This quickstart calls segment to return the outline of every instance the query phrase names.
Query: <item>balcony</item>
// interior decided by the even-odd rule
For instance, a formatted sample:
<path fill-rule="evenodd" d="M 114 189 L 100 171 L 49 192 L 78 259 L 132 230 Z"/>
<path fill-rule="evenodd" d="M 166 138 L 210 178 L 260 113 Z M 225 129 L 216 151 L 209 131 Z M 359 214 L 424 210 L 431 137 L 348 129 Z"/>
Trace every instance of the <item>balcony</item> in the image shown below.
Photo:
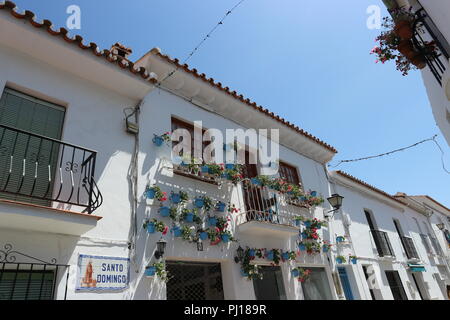
<path fill-rule="evenodd" d="M 422 242 L 425 248 L 428 255 L 434 254 L 433 253 L 433 252 L 431 248 L 428 240 L 428 236 L 424 234 L 420 234 L 420 236 L 422 240 Z"/>
<path fill-rule="evenodd" d="M 420 258 L 417 252 L 412 238 L 404 236 L 401 236 L 401 241 L 404 249 L 409 260 L 420 260 Z"/>
<path fill-rule="evenodd" d="M 0 227 L 17 228 L 50 232 L 73 234 L 82 234 L 95 226 L 100 217 L 91 214 L 102 204 L 103 198 L 94 180 L 96 157 L 96 152 L 88 149 L 4 125 L 0 125 Z"/>
<path fill-rule="evenodd" d="M 438 82 L 441 87 L 442 85 L 443 75 L 446 69 L 447 62 L 450 57 L 450 46 L 442 34 L 423 8 L 422 8 L 416 12 L 416 19 L 414 23 L 414 34 L 413 41 L 416 48 L 424 53 L 428 67 Z M 437 45 L 437 51 L 429 53 L 426 49 L 426 43 L 432 41 Z"/>
<path fill-rule="evenodd" d="M 382 231 L 376 230 L 371 230 L 372 235 L 375 243 L 378 254 L 381 257 L 395 257 L 395 255 L 392 249 L 392 247 L 387 233 Z"/>
<path fill-rule="evenodd" d="M 243 196 L 246 210 L 237 217 L 237 224 L 239 227 L 239 232 L 255 235 L 260 235 L 269 234 L 276 237 L 290 237 L 299 233 L 299 227 L 296 226 L 294 218 L 300 215 L 306 216 L 310 215 L 310 210 L 298 202 L 291 201 L 287 195 L 283 195 L 265 186 L 254 185 L 248 182 L 243 184 Z"/>

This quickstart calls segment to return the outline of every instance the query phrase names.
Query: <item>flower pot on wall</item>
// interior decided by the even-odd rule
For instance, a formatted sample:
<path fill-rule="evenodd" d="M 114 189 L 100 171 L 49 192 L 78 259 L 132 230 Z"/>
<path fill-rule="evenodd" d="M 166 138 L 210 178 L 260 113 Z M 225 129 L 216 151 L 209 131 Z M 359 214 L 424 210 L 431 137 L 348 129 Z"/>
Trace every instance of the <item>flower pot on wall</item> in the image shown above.
<path fill-rule="evenodd" d="M 218 202 L 216 206 L 216 210 L 219 212 L 224 212 L 225 210 L 226 204 L 222 202 Z"/>
<path fill-rule="evenodd" d="M 351 261 L 352 264 L 357 264 L 357 258 L 352 258 Z"/>
<path fill-rule="evenodd" d="M 204 200 L 201 198 L 196 198 L 194 201 L 194 205 L 198 208 L 202 208 L 204 205 Z"/>
<path fill-rule="evenodd" d="M 266 257 L 268 260 L 272 260 L 274 259 L 274 255 L 273 251 L 269 251 L 266 255 Z"/>
<path fill-rule="evenodd" d="M 147 190 L 146 193 L 146 197 L 149 199 L 154 199 L 156 194 L 156 193 L 155 189 L 151 188 Z"/>
<path fill-rule="evenodd" d="M 186 213 L 185 217 L 185 221 L 189 223 L 192 223 L 193 222 L 194 214 L 191 212 L 187 212 L 189 213 Z"/>
<path fill-rule="evenodd" d="M 151 222 L 149 224 L 148 222 L 147 228 L 147 232 L 151 234 L 154 233 L 155 233 L 155 223 Z"/>
<path fill-rule="evenodd" d="M 156 273 L 156 267 L 152 266 L 150 267 L 146 267 L 145 272 L 146 273 L 144 273 L 146 277 L 153 277 Z"/>
<path fill-rule="evenodd" d="M 230 236 L 227 234 L 223 234 L 222 233 L 221 238 L 224 243 L 228 243 L 230 240 Z"/>
<path fill-rule="evenodd" d="M 218 222 L 216 217 L 209 217 L 208 222 L 210 227 L 214 227 L 217 225 L 217 221 Z"/>
<path fill-rule="evenodd" d="M 281 256 L 283 260 L 288 260 L 289 258 L 289 254 L 287 252 L 283 252 Z"/>
<path fill-rule="evenodd" d="M 255 258 L 256 254 L 256 250 L 252 249 L 250 249 L 248 253 L 250 258 Z"/>
<path fill-rule="evenodd" d="M 343 263 L 343 259 L 339 257 L 338 258 L 337 256 L 336 261 L 338 264 L 342 264 Z"/>
<path fill-rule="evenodd" d="M 413 29 L 409 20 L 401 20 L 397 22 L 396 23 L 394 30 L 395 34 L 401 38 L 405 40 L 407 40 L 412 39 L 413 35 Z"/>
<path fill-rule="evenodd" d="M 159 136 L 155 136 L 152 140 L 155 145 L 159 147 L 163 144 L 164 140 L 163 138 Z"/>
<path fill-rule="evenodd" d="M 168 217 L 170 213 L 170 208 L 165 206 L 159 208 L 159 212 L 162 217 Z"/>
<path fill-rule="evenodd" d="M 206 240 L 208 237 L 208 233 L 206 232 L 202 232 L 199 234 L 199 238 L 202 240 Z"/>
<path fill-rule="evenodd" d="M 299 275 L 300 274 L 298 269 L 293 269 L 291 272 L 292 276 L 294 277 L 298 277 Z"/>
<path fill-rule="evenodd" d="M 181 197 L 179 193 L 175 193 L 171 194 L 171 201 L 176 204 L 180 203 L 181 201 Z"/>
<path fill-rule="evenodd" d="M 181 237 L 182 233 L 182 231 L 180 227 L 176 226 L 172 228 L 172 231 L 175 237 Z"/>
<path fill-rule="evenodd" d="M 299 244 L 298 246 L 300 251 L 306 251 L 306 245 L 304 244 Z"/>

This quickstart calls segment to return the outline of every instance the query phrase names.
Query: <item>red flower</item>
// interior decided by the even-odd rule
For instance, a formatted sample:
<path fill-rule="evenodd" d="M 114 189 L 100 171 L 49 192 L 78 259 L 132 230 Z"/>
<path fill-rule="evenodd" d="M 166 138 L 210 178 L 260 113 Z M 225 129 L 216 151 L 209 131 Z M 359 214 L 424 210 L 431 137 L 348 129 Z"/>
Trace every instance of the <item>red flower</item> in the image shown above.
<path fill-rule="evenodd" d="M 164 231 L 163 230 L 162 235 L 166 235 L 169 229 L 168 226 L 165 226 Z"/>

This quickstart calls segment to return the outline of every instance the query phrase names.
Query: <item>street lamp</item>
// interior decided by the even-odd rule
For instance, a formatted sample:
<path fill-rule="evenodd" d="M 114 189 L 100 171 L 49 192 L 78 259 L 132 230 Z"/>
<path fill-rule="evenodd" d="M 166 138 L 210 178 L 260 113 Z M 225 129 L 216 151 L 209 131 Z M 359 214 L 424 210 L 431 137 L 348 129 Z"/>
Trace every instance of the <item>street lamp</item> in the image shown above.
<path fill-rule="evenodd" d="M 328 201 L 333 208 L 335 210 L 328 211 L 330 212 L 337 211 L 342 205 L 342 201 L 344 197 L 339 195 L 340 194 L 333 194 L 331 197 L 327 198 Z"/>
<path fill-rule="evenodd" d="M 165 252 L 165 250 L 167 242 L 163 239 L 162 238 L 156 243 L 157 249 L 155 253 L 155 258 L 158 259 L 162 258 Z"/>

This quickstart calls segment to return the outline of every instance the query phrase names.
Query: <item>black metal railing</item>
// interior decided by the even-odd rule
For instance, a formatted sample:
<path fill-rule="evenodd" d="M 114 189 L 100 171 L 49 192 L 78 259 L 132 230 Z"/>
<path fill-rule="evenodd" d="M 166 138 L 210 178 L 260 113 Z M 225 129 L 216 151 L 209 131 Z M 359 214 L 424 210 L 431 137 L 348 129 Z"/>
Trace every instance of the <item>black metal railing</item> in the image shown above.
<path fill-rule="evenodd" d="M 438 241 L 434 236 L 433 238 L 430 234 L 430 238 L 429 236 L 432 245 L 434 249 L 436 254 L 442 256 L 443 254 L 443 252 L 440 245 Z"/>
<path fill-rule="evenodd" d="M 96 152 L 88 149 L 5 125 L 0 125 L 0 198 L 31 203 L 52 207 L 56 204 L 64 204 L 81 208 L 83 212 L 91 214 L 102 204 L 103 198 L 94 179 L 96 159 Z"/>
<path fill-rule="evenodd" d="M 55 258 L 48 262 L 44 261 L 23 253 L 13 250 L 12 245 L 6 244 L 4 248 L 0 248 L 0 300 L 53 300 L 57 299 L 57 294 L 60 290 L 59 299 L 66 299 L 69 273 L 69 265 L 57 264 Z M 20 257 L 20 261 L 17 261 L 17 257 Z"/>
<path fill-rule="evenodd" d="M 412 238 L 404 236 L 401 236 L 401 241 L 404 249 L 406 253 L 408 259 L 420 259 L 416 249 Z"/>
<path fill-rule="evenodd" d="M 378 253 L 379 257 L 390 256 L 394 257 L 395 255 L 393 250 L 387 233 L 382 231 L 376 230 L 371 230 L 372 235 L 375 243 Z"/>
<path fill-rule="evenodd" d="M 413 41 L 417 49 L 424 55 L 426 62 L 432 73 L 440 85 L 442 86 L 442 78 L 445 71 L 447 62 L 450 56 L 450 46 L 442 34 L 423 8 L 416 11 L 416 19 L 414 23 L 414 34 Z M 429 50 L 429 46 L 426 45 L 432 41 L 436 46 L 436 50 Z"/>

